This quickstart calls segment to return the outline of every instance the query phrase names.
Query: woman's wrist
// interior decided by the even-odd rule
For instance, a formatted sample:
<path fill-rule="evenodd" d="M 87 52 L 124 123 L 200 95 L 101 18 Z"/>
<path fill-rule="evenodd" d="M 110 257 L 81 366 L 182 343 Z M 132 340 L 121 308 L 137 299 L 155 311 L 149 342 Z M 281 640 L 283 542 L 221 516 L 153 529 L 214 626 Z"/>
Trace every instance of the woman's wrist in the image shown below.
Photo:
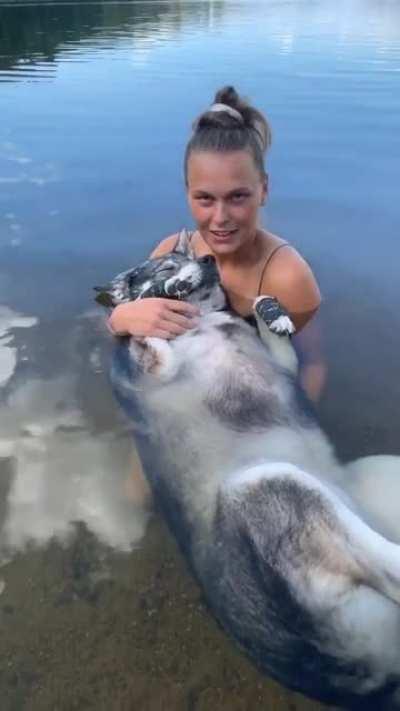
<path fill-rule="evenodd" d="M 107 330 L 114 336 L 121 336 L 128 335 L 127 329 L 123 327 L 123 324 L 121 323 L 121 319 L 115 318 L 115 314 L 117 307 L 111 312 L 109 317 L 106 322 Z"/>

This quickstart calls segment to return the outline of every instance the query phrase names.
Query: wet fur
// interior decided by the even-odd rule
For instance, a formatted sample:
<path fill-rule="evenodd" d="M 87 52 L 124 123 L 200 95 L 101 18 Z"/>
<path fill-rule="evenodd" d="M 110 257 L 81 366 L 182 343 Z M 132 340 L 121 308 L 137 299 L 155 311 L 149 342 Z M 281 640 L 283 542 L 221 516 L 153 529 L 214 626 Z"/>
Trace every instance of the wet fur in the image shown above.
<path fill-rule="evenodd" d="M 290 340 L 274 335 L 257 316 L 264 343 L 254 328 L 228 310 L 221 310 L 224 300 L 215 277 L 207 275 L 208 300 L 200 283 L 184 297 L 203 305 L 199 327 L 170 342 L 148 339 L 140 345 L 132 339 L 121 339 L 115 355 L 112 378 L 117 397 L 134 424 L 135 437 L 152 491 L 205 593 L 212 613 L 260 668 L 287 686 L 323 701 L 355 709 L 400 709 L 400 548 L 369 528 L 341 488 L 342 469 L 297 383 Z M 139 266 L 132 281 L 136 289 L 152 280 L 149 271 L 161 263 Z M 178 272 L 185 266 L 179 256 Z"/>

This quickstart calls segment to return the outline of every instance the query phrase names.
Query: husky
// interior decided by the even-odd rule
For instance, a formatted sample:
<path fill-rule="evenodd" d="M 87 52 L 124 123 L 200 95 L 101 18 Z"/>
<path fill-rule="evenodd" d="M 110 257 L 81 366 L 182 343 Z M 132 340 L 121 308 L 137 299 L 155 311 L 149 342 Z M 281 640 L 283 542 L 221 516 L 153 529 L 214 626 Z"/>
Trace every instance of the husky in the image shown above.
<path fill-rule="evenodd" d="M 230 309 L 213 256 L 193 258 L 181 249 L 179 240 L 174 252 L 148 261 L 116 277 L 110 285 L 100 290 L 100 300 L 108 305 L 153 295 L 187 300 L 200 306 L 201 315 L 197 326 L 174 340 L 118 338 L 110 376 L 118 400 L 132 422 L 135 439 L 152 492 L 205 595 L 211 612 L 257 667 L 287 687 L 321 701 L 350 709 L 377 710 L 400 709 L 400 547 L 371 528 L 342 487 L 343 469 L 299 385 L 290 334 L 294 331 L 290 318 L 272 297 L 259 297 L 254 304 L 254 323 L 247 322 Z"/>

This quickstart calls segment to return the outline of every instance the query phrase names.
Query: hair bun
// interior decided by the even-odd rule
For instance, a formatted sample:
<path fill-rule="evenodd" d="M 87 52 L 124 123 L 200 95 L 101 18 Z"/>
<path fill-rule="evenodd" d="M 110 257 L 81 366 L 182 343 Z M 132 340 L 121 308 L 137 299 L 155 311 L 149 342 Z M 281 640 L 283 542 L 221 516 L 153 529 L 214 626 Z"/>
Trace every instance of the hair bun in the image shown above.
<path fill-rule="evenodd" d="M 261 176 L 265 176 L 264 155 L 271 143 L 271 133 L 269 125 L 264 115 L 243 98 L 239 96 L 233 86 L 225 86 L 215 93 L 213 104 L 197 118 L 193 125 L 193 134 L 187 146 L 185 153 L 185 178 L 187 179 L 188 158 L 193 151 L 214 151 L 224 153 L 237 150 L 248 150 L 252 154 L 257 168 Z"/>
<path fill-rule="evenodd" d="M 236 91 L 233 86 L 225 86 L 216 92 L 214 102 L 219 103 L 226 104 L 232 107 L 232 108 L 239 109 L 242 103 L 241 99 Z"/>
<path fill-rule="evenodd" d="M 243 124 L 247 127 L 254 130 L 256 136 L 262 150 L 264 152 L 271 146 L 271 129 L 266 119 L 262 113 L 256 109 L 245 99 L 239 95 L 233 86 L 227 85 L 216 92 L 214 100 L 214 104 L 220 104 L 225 105 L 236 112 L 241 116 Z"/>

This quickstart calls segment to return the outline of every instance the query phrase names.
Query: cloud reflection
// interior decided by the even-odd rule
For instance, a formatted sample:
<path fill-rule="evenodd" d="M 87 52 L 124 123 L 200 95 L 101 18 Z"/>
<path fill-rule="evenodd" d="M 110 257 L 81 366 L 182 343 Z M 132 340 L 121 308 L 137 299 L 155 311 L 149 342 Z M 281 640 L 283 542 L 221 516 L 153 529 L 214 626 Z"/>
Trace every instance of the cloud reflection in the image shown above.
<path fill-rule="evenodd" d="M 3 519 L 0 523 L 1 545 L 3 559 L 16 550 L 22 549 L 28 544 L 44 545 L 54 538 L 67 543 L 75 531 L 76 522 L 82 522 L 103 543 L 122 551 L 130 551 L 143 536 L 149 514 L 126 499 L 124 485 L 132 466 L 132 440 L 122 428 L 95 433 L 78 401 L 78 374 L 64 374 L 49 378 L 34 378 L 14 384 L 12 376 L 16 363 L 15 351 L 12 364 L 3 373 L 3 401 L 0 405 L 0 474 L 11 471 L 8 489 L 5 493 L 3 479 Z M 10 328 L 32 326 L 38 321 L 33 318 L 23 317 L 2 306 L 1 317 L 3 340 L 0 356 L 4 349 L 12 347 L 13 337 Z"/>
<path fill-rule="evenodd" d="M 5 306 L 0 305 L 0 387 L 5 385 L 14 373 L 17 363 L 17 354 L 16 347 L 12 344 L 13 338 L 10 330 L 14 328 L 30 328 L 38 323 L 38 318 L 23 316 Z"/>

